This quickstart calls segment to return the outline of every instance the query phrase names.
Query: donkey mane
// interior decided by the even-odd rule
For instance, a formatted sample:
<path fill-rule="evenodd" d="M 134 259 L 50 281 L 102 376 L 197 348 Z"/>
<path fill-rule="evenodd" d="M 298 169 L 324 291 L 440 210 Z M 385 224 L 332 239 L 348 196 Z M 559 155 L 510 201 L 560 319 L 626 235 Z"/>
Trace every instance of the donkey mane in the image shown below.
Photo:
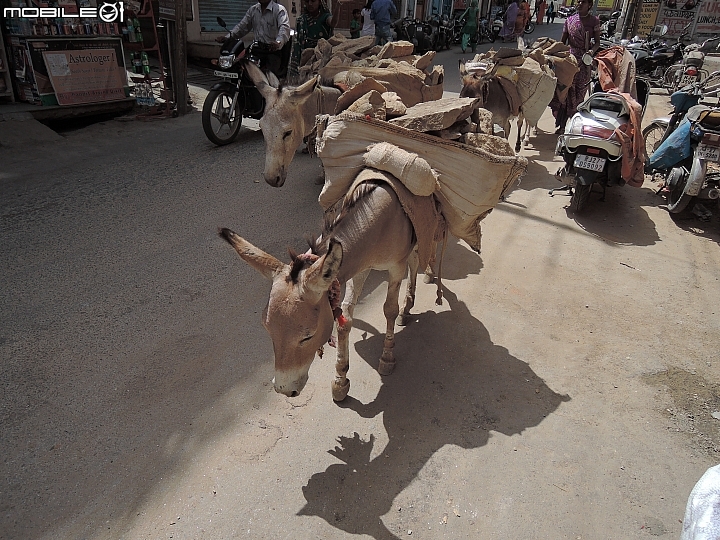
<path fill-rule="evenodd" d="M 353 192 L 346 195 L 342 201 L 341 206 L 335 214 L 331 212 L 326 213 L 325 218 L 322 235 L 323 238 L 327 237 L 332 234 L 339 223 L 347 216 L 349 212 L 360 200 L 374 191 L 382 182 L 378 180 L 373 181 L 367 181 L 359 184 Z"/>

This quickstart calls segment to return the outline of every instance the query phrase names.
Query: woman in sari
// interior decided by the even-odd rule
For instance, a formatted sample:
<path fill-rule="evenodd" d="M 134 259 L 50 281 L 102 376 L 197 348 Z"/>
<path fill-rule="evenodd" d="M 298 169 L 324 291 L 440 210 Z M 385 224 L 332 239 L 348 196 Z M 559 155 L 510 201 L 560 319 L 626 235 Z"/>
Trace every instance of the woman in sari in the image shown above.
<path fill-rule="evenodd" d="M 500 34 L 500 36 L 504 41 L 514 39 L 514 30 L 519 8 L 515 0 L 513 0 L 508 6 L 504 16 L 504 24 Z"/>
<path fill-rule="evenodd" d="M 527 24 L 530 19 L 530 10 L 528 2 L 525 0 L 521 0 L 518 11 L 514 28 L 514 37 L 516 38 L 523 35 L 525 28 Z"/>
<path fill-rule="evenodd" d="M 569 45 L 571 54 L 577 59 L 580 70 L 576 73 L 572 84 L 567 93 L 566 98 L 562 104 L 555 95 L 550 103 L 551 108 L 556 120 L 557 134 L 562 132 L 568 119 L 572 117 L 577 111 L 577 106 L 584 100 L 591 77 L 591 66 L 585 65 L 582 61 L 583 54 L 590 52 L 593 56 L 600 47 L 601 24 L 599 18 L 589 13 L 592 6 L 592 0 L 580 0 L 578 4 L 578 12 L 566 19 L 561 39 L 562 43 Z"/>
<path fill-rule="evenodd" d="M 325 0 L 303 0 L 302 7 L 302 12 L 296 21 L 296 34 L 293 49 L 290 70 L 290 75 L 296 77 L 298 73 L 299 64 L 303 50 L 309 48 L 315 48 L 320 38 L 327 39 L 333 35 L 333 29 L 337 21 L 329 11 Z M 338 0 L 339 4 L 346 3 L 351 0 Z"/>

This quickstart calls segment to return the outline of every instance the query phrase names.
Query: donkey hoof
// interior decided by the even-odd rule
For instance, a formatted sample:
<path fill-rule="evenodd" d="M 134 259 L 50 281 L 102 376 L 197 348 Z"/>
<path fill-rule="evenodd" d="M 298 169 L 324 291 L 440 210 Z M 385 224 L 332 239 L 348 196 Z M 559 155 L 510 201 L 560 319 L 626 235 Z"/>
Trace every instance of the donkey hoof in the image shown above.
<path fill-rule="evenodd" d="M 378 367 L 378 374 L 385 376 L 392 374 L 395 366 L 395 361 L 386 361 L 381 358 Z"/>
<path fill-rule="evenodd" d="M 334 401 L 339 402 L 344 400 L 349 393 L 350 383 L 349 379 L 346 379 L 344 384 L 340 384 L 339 381 L 335 380 L 332 383 L 332 397 Z"/>
<path fill-rule="evenodd" d="M 426 274 L 428 273 L 424 274 L 423 281 L 426 284 L 431 284 L 434 282 L 435 278 L 436 277 L 432 274 Z"/>
<path fill-rule="evenodd" d="M 410 319 L 409 314 L 399 314 L 396 320 L 396 324 L 399 326 L 405 326 L 408 324 L 409 320 Z"/>

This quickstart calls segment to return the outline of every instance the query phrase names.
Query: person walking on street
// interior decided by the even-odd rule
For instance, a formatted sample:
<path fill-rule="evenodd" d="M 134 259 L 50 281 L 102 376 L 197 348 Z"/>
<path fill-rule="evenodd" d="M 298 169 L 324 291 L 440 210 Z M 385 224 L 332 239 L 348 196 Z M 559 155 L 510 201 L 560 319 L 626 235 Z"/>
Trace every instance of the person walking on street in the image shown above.
<path fill-rule="evenodd" d="M 392 0 L 374 0 L 372 4 L 370 17 L 375 22 L 375 27 L 376 45 L 382 45 L 392 40 L 392 36 L 390 24 L 392 17 L 397 15 L 397 8 Z"/>
<path fill-rule="evenodd" d="M 555 23 L 554 22 L 556 15 L 556 9 L 554 3 L 555 2 L 551 2 L 552 6 L 551 19 L 551 23 Z"/>
<path fill-rule="evenodd" d="M 504 24 L 499 36 L 505 41 L 514 39 L 514 30 L 519 9 L 516 0 L 513 0 L 508 6 L 505 12 L 504 19 Z"/>
<path fill-rule="evenodd" d="M 240 39 L 251 31 L 254 33 L 254 40 L 266 46 L 267 51 L 259 51 L 259 55 L 264 57 L 268 69 L 281 79 L 282 69 L 281 50 L 290 39 L 290 32 L 289 19 L 286 8 L 273 0 L 262 0 L 250 7 L 241 21 L 226 35 L 217 37 L 215 41 L 222 42 L 232 38 Z"/>
<path fill-rule="evenodd" d="M 472 52 L 476 52 L 476 48 L 478 39 L 478 21 L 479 13 L 477 0 L 471 0 L 471 3 L 462 16 L 466 21 L 462 31 L 462 38 L 461 49 L 463 53 L 465 53 L 469 42 Z"/>
<path fill-rule="evenodd" d="M 350 25 L 350 35 L 351 39 L 356 39 L 360 37 L 360 33 L 362 26 L 361 13 L 361 9 L 353 9 L 352 14 L 352 19 Z"/>
<path fill-rule="evenodd" d="M 536 9 L 537 13 L 536 22 L 537 25 L 542 25 L 545 17 L 545 13 L 547 8 L 547 4 L 546 0 L 541 0 L 538 2 L 536 2 Z"/>
<path fill-rule="evenodd" d="M 576 74 L 569 89 L 565 100 L 561 103 L 555 94 L 549 105 L 556 120 L 557 134 L 562 132 L 568 119 L 572 117 L 577 111 L 577 106 L 584 100 L 591 77 L 591 66 L 585 64 L 582 60 L 583 55 L 589 51 L 593 56 L 600 47 L 600 40 L 601 24 L 599 18 L 591 14 L 592 0 L 579 0 L 577 13 L 569 17 L 565 21 L 561 40 L 563 44 L 569 45 L 571 54 L 576 58 L 580 69 Z"/>
<path fill-rule="evenodd" d="M 515 23 L 514 30 L 514 38 L 516 38 L 523 35 L 525 28 L 527 24 L 530 19 L 530 10 L 528 2 L 525 0 L 521 0 L 518 11 Z"/>
<path fill-rule="evenodd" d="M 360 34 L 362 36 L 375 35 L 375 24 L 370 15 L 371 13 L 372 0 L 367 0 L 365 7 L 361 11 L 361 16 L 363 25 Z"/>

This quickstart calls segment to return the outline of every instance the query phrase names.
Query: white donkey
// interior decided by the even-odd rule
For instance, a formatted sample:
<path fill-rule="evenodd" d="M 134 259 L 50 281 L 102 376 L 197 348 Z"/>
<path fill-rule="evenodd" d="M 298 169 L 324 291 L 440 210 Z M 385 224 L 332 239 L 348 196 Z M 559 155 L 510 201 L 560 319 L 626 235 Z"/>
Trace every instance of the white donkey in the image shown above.
<path fill-rule="evenodd" d="M 288 168 L 297 150 L 314 129 L 316 114 L 334 114 L 336 103 L 341 93 L 339 89 L 318 85 L 318 75 L 298 87 L 274 87 L 268 80 L 265 73 L 252 62 L 247 62 L 248 74 L 266 102 L 264 113 L 260 121 L 260 125 L 266 145 L 266 160 L 263 175 L 266 182 L 275 187 L 281 187 L 285 182 Z"/>

